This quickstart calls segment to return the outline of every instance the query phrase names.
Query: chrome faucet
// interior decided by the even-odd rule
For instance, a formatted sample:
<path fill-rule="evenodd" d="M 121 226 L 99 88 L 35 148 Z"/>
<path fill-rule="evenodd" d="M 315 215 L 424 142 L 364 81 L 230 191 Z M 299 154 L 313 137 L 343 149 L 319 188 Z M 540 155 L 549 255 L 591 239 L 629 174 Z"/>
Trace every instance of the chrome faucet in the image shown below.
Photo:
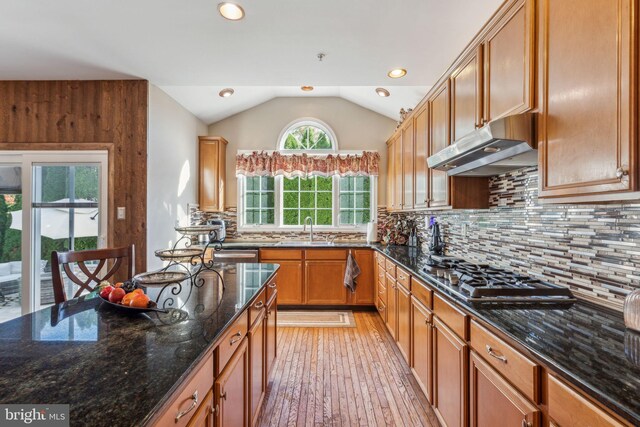
<path fill-rule="evenodd" d="M 310 225 L 309 243 L 313 243 L 313 218 L 309 216 L 308 216 L 304 219 L 303 232 L 306 232 L 306 227 L 308 222 Z"/>

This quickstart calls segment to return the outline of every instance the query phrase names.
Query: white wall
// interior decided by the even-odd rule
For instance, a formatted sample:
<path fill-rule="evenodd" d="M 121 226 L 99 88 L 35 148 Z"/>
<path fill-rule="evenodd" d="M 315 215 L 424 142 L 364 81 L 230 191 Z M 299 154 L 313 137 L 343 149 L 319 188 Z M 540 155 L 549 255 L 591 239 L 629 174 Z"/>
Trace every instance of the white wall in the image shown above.
<path fill-rule="evenodd" d="M 378 205 L 386 205 L 386 141 L 395 130 L 396 122 L 384 116 L 341 98 L 333 97 L 285 97 L 274 99 L 213 124 L 209 125 L 209 135 L 223 137 L 228 140 L 227 153 L 227 171 L 226 176 L 227 186 L 225 206 L 237 206 L 237 193 L 235 171 L 235 158 L 238 150 L 273 150 L 277 148 L 278 138 L 282 130 L 291 122 L 299 118 L 308 117 L 316 118 L 328 124 L 335 131 L 340 150 L 378 150 L 381 155 L 381 167 L 378 185 Z"/>
<path fill-rule="evenodd" d="M 147 193 L 147 270 L 160 268 L 163 264 L 154 254 L 155 250 L 170 247 L 176 240 L 177 236 L 174 230 L 176 220 L 186 224 L 187 212 L 187 203 L 197 203 L 197 157 L 198 135 L 207 135 L 207 126 L 156 86 L 150 84 L 149 99 L 148 176 Z"/>

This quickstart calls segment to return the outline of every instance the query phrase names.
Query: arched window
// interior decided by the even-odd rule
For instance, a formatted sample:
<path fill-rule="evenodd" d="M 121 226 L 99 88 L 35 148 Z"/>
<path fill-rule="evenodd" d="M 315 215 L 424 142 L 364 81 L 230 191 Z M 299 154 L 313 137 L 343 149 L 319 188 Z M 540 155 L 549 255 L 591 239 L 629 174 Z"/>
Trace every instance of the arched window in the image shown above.
<path fill-rule="evenodd" d="M 325 152 L 333 152 L 338 150 L 337 141 L 334 133 L 328 125 L 316 119 L 299 119 L 289 124 L 282 132 L 279 139 L 278 150 L 283 151 L 302 151 Z"/>

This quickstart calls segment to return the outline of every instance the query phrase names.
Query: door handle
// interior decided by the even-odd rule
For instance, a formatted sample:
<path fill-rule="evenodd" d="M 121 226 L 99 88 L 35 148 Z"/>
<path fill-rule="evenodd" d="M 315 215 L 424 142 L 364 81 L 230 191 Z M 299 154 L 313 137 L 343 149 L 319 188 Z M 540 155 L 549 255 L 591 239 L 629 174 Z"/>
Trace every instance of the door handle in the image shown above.
<path fill-rule="evenodd" d="M 198 392 L 196 389 L 193 394 L 191 398 L 192 402 L 190 406 L 186 410 L 178 412 L 178 413 L 175 418 L 175 423 L 177 423 L 180 419 L 181 418 L 192 410 L 197 406 L 198 402 Z"/>
<path fill-rule="evenodd" d="M 486 346 L 486 350 L 488 354 L 498 360 L 499 360 L 504 363 L 507 363 L 507 358 L 503 355 L 501 355 L 495 352 L 492 348 L 492 347 L 487 344 Z"/>

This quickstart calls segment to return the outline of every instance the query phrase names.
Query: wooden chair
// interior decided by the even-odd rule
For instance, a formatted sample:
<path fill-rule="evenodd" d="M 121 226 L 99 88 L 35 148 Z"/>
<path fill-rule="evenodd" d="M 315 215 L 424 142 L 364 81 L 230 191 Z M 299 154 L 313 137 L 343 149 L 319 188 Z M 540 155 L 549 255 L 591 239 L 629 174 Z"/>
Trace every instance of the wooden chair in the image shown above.
<path fill-rule="evenodd" d="M 126 278 L 131 278 L 133 269 L 133 245 L 125 247 L 80 251 L 75 251 L 61 252 L 53 251 L 51 256 L 52 276 L 55 303 L 58 304 L 67 300 L 64 288 L 64 282 L 61 271 L 61 265 L 69 280 L 80 287 L 73 297 L 74 298 L 78 297 L 84 290 L 91 292 L 101 281 L 110 279 L 120 268 L 125 263 L 126 270 L 125 275 Z M 73 268 L 72 263 L 76 263 L 80 271 L 86 276 L 86 280 L 77 276 Z M 111 266 L 104 275 L 100 275 L 101 271 L 108 261 L 113 261 Z M 98 261 L 96 266 L 87 266 L 87 261 Z"/>

